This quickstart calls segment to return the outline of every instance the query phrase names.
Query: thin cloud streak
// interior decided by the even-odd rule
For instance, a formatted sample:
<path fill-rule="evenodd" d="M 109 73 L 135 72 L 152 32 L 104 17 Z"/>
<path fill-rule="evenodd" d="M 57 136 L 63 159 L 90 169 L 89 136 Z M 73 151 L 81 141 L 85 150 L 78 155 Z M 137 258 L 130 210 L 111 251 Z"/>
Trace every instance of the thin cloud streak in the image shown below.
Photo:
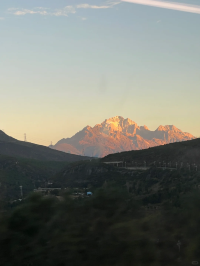
<path fill-rule="evenodd" d="M 123 2 L 128 2 L 130 3 L 144 5 L 157 7 L 162 8 L 169 9 L 186 12 L 200 14 L 200 6 L 196 5 L 190 5 L 181 3 L 157 1 L 151 0 L 120 0 Z"/>
<path fill-rule="evenodd" d="M 75 8 L 72 6 L 67 6 L 62 9 L 57 10 L 54 12 L 49 15 L 58 16 L 68 16 L 68 14 L 75 14 L 76 12 Z"/>
<path fill-rule="evenodd" d="M 81 4 L 76 6 L 77 8 L 90 9 L 106 9 L 111 7 L 109 6 L 100 6 L 85 4 Z"/>
<path fill-rule="evenodd" d="M 85 4 L 87 3 L 83 4 L 80 4 L 76 6 L 76 8 L 91 9 L 105 9 L 112 8 L 112 7 L 121 3 L 120 1 L 108 1 L 106 5 L 100 5 L 102 6 L 95 5 Z"/>
<path fill-rule="evenodd" d="M 49 8 L 36 7 L 38 8 L 28 9 L 20 9 L 12 8 L 8 9 L 8 12 L 13 14 L 14 15 L 19 16 L 23 16 L 29 14 L 33 15 L 34 14 L 42 15 L 45 16 L 49 15 L 50 16 L 68 16 L 68 14 L 75 14 L 76 12 L 75 8 L 72 6 L 67 6 L 61 9 L 57 9 L 52 12 L 47 9 Z"/>
<path fill-rule="evenodd" d="M 15 15 L 19 16 L 29 14 L 36 14 L 43 15 L 47 15 L 47 12 L 45 11 L 36 11 L 24 9 L 23 10 L 19 11 L 21 10 L 17 11 L 15 11 L 14 14 Z"/>
<path fill-rule="evenodd" d="M 19 8 L 9 8 L 7 12 L 16 16 L 23 16 L 29 14 L 34 15 L 32 14 L 36 14 L 44 16 L 58 16 L 56 17 L 63 16 L 68 16 L 68 14 L 75 14 L 77 9 L 107 9 L 112 8 L 116 5 L 120 4 L 121 2 L 120 0 L 118 1 L 111 1 L 113 0 L 105 2 L 105 5 L 99 5 L 101 6 L 95 5 L 91 5 L 86 3 L 82 4 L 79 4 L 75 6 L 69 5 L 71 6 L 66 6 L 60 9 L 56 9 L 52 10 L 49 8 L 40 7 L 36 7 L 31 9 Z"/>

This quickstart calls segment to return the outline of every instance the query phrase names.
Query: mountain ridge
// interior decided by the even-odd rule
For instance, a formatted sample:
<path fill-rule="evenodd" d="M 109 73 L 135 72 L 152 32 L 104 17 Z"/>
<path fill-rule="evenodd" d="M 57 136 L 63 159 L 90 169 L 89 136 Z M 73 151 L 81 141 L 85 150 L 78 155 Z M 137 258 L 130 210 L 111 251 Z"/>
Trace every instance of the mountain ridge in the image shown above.
<path fill-rule="evenodd" d="M 88 126 L 85 127 L 70 138 L 64 138 L 57 142 L 52 148 L 66 152 L 70 152 L 89 156 L 94 157 L 103 157 L 109 154 L 126 151 L 135 150 L 145 149 L 151 147 L 162 145 L 170 143 L 183 141 L 188 140 L 195 139 L 195 137 L 189 133 L 183 132 L 179 129 L 173 125 L 166 125 L 164 126 L 160 125 L 156 130 L 152 131 L 145 125 L 144 126 L 140 126 L 135 122 L 129 118 L 124 119 L 122 116 L 115 116 L 105 120 L 100 124 L 96 124 L 94 127 Z"/>
<path fill-rule="evenodd" d="M 92 158 L 90 158 L 85 156 L 85 157 L 80 154 L 69 154 L 56 150 L 52 149 L 49 147 L 23 141 L 20 141 L 9 136 L 2 131 L 0 131 L 0 155 L 4 155 L 8 156 L 25 158 L 38 160 L 45 161 L 67 161 L 72 162 L 82 160 L 88 160 Z"/>

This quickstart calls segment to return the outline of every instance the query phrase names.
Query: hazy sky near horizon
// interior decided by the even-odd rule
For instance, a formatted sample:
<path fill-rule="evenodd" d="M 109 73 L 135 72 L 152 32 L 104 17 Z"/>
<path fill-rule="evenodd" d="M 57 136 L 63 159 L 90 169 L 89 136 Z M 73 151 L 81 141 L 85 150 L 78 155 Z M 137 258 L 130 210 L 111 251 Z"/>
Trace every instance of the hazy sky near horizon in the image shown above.
<path fill-rule="evenodd" d="M 57 142 L 61 138 L 70 137 L 87 125 L 93 126 L 103 121 L 107 118 L 118 115 L 134 120 L 139 125 L 146 125 L 153 131 L 160 125 L 173 124 L 182 130 L 189 132 L 196 136 L 200 136 L 200 102 L 200 5 L 199 0 L 188 1 L 184 0 L 167 2 L 148 0 L 107 1 L 89 0 L 7 0 L 0 3 L 0 127 L 5 133 L 21 140 L 26 132 L 28 141 L 46 145 Z"/>

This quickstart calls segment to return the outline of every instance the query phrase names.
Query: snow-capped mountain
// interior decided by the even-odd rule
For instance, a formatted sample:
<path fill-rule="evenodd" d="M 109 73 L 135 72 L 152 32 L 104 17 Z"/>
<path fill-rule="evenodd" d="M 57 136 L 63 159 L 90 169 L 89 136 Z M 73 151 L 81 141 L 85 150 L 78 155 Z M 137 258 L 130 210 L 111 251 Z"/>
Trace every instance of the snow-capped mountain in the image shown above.
<path fill-rule="evenodd" d="M 86 155 L 88 156 L 101 157 L 105 156 L 111 153 L 115 153 L 124 151 L 135 150 L 143 149 L 155 146 L 167 144 L 168 143 L 177 142 L 194 139 L 195 137 L 189 133 L 183 132 L 179 129 L 172 125 L 160 126 L 154 131 L 149 130 L 147 126 L 138 126 L 135 122 L 128 118 L 126 119 L 120 116 L 116 116 L 105 120 L 105 121 L 100 124 L 98 124 L 93 127 L 87 126 L 70 138 L 62 139 L 53 146 L 51 148 L 70 153 Z"/>

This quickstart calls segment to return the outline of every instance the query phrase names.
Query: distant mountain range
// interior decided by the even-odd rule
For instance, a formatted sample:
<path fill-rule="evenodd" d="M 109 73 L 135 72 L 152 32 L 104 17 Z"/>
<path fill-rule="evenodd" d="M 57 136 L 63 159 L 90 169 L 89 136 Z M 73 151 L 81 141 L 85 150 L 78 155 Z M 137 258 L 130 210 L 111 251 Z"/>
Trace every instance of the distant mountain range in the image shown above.
<path fill-rule="evenodd" d="M 84 155 L 94 157 L 103 157 L 109 154 L 125 151 L 146 149 L 147 148 L 162 145 L 169 143 L 177 142 L 195 139 L 195 137 L 189 133 L 183 132 L 179 129 L 172 125 L 160 126 L 154 131 L 149 130 L 147 126 L 138 126 L 135 122 L 128 118 L 126 119 L 120 116 L 116 116 L 105 120 L 105 121 L 100 124 L 95 125 L 94 127 L 87 126 L 70 138 L 65 138 L 58 141 L 55 145 L 50 147 L 57 150 L 79 155 Z"/>

